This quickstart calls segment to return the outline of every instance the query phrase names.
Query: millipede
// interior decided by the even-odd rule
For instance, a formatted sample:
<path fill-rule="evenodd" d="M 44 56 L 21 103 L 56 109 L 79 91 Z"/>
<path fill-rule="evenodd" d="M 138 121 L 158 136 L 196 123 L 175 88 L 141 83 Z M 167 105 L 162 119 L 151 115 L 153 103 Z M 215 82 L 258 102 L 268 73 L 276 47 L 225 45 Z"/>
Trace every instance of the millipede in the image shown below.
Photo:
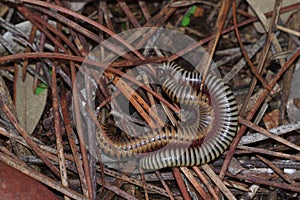
<path fill-rule="evenodd" d="M 166 62 L 159 66 L 158 70 L 158 74 L 163 92 L 173 101 L 191 112 L 197 112 L 188 119 L 188 123 L 184 123 L 174 126 L 171 125 L 149 131 L 138 137 L 134 137 L 127 133 L 123 132 L 118 134 L 111 130 L 111 125 L 104 124 L 102 131 L 98 131 L 96 135 L 101 150 L 110 157 L 118 159 L 128 159 L 134 156 L 138 157 L 139 161 L 139 167 L 148 170 L 155 170 L 168 167 L 181 166 L 190 166 L 201 165 L 212 161 L 224 153 L 231 143 L 236 134 L 238 123 L 238 110 L 234 95 L 228 85 L 223 82 L 221 78 L 211 74 L 207 75 L 204 81 L 204 87 L 199 89 L 203 79 L 202 73 L 195 71 L 191 72 L 172 62 Z"/>

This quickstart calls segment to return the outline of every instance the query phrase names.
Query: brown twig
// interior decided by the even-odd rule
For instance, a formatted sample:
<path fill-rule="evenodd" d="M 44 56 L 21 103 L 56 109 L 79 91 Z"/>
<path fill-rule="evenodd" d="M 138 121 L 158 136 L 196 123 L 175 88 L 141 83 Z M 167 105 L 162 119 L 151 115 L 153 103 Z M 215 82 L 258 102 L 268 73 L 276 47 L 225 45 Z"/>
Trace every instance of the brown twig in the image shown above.
<path fill-rule="evenodd" d="M 284 74 L 282 82 L 282 101 L 280 110 L 281 116 L 280 117 L 281 122 L 283 122 L 285 118 L 286 111 L 286 107 L 288 100 L 290 92 L 291 85 L 291 81 L 293 76 L 295 65 L 292 66 L 292 67 L 288 69 L 286 73 Z M 300 27 L 298 21 L 299 23 L 300 17 L 300 13 L 299 11 L 295 13 L 294 13 L 290 21 L 289 26 L 294 30 L 300 31 Z M 288 45 L 288 49 L 291 50 L 295 49 L 297 46 L 293 39 L 291 38 L 289 38 Z M 278 29 L 278 25 L 276 28 L 279 30 L 283 31 L 282 29 Z M 298 35 L 300 36 L 300 33 L 298 32 L 299 33 Z M 287 32 L 290 34 L 292 33 Z"/>
<path fill-rule="evenodd" d="M 192 184 L 199 193 L 203 199 L 211 199 L 211 196 L 206 192 L 195 178 L 188 168 L 184 167 L 182 167 L 180 168 L 183 173 L 184 173 L 187 178 Z"/>
<path fill-rule="evenodd" d="M 59 177 L 60 175 L 59 171 L 58 170 L 44 155 L 37 145 L 31 138 L 28 134 L 21 126 L 18 122 L 15 116 L 10 110 L 7 106 L 3 101 L 1 97 L 0 100 L 0 104 L 1 108 L 11 122 L 32 149 L 44 162 L 51 170 L 55 175 Z"/>
<path fill-rule="evenodd" d="M 67 104 L 66 95 L 65 91 L 62 91 L 61 95 L 61 99 L 62 111 L 66 132 L 71 149 L 77 169 L 79 178 L 80 180 L 83 193 L 86 197 L 88 197 L 87 186 L 86 182 L 85 177 L 84 171 L 82 166 L 82 162 L 80 158 L 80 153 L 79 155 L 78 149 L 76 145 L 75 138 L 70 122 L 69 115 L 67 111 L 68 109 Z"/>
<path fill-rule="evenodd" d="M 295 185 L 278 182 L 272 181 L 267 180 L 263 178 L 254 177 L 250 175 L 233 175 L 229 173 L 226 173 L 227 176 L 238 179 L 239 180 L 243 180 L 253 182 L 253 183 L 265 185 L 271 187 L 279 188 L 296 192 L 300 192 L 300 188 L 298 184 L 295 187 Z"/>
<path fill-rule="evenodd" d="M 159 171 L 155 171 L 155 173 L 158 178 L 167 192 L 169 196 L 169 197 L 171 200 L 175 200 L 171 191 L 167 184 L 164 180 L 163 177 L 162 177 L 160 172 Z"/>
<path fill-rule="evenodd" d="M 29 12 L 27 8 L 19 6 L 17 8 L 19 11 L 20 12 L 29 20 L 30 20 L 32 24 L 33 24 L 41 31 L 46 35 L 48 39 L 52 41 L 57 47 L 66 53 L 67 53 L 67 51 L 63 45 L 47 31 L 43 26 L 34 19 L 32 13 Z M 44 21 L 43 23 L 45 23 Z"/>
<path fill-rule="evenodd" d="M 56 137 L 56 142 L 58 155 L 58 159 L 62 184 L 63 186 L 68 187 L 68 183 L 67 172 L 65 164 L 64 150 L 63 145 L 62 135 L 61 124 L 60 116 L 59 111 L 58 90 L 57 92 L 56 68 L 57 67 L 52 67 L 52 101 L 54 116 L 55 133 Z"/>
<path fill-rule="evenodd" d="M 272 151 L 266 149 L 251 147 L 240 145 L 236 148 L 244 150 L 248 152 L 252 152 L 259 153 L 272 156 L 281 158 L 294 160 L 296 161 L 300 161 L 300 156 L 292 155 L 284 153 Z"/>
<path fill-rule="evenodd" d="M 83 130 L 81 117 L 80 110 L 80 104 L 78 99 L 79 95 L 76 84 L 77 84 L 76 79 L 76 72 L 75 68 L 74 63 L 70 62 L 71 70 L 71 74 L 72 84 L 73 88 L 72 88 L 74 99 L 74 110 L 76 126 L 78 134 L 80 150 L 81 152 L 83 167 L 86 180 L 89 198 L 91 198 L 94 196 L 93 191 L 91 176 L 89 168 L 89 164 L 88 159 L 86 147 L 85 143 Z"/>
<path fill-rule="evenodd" d="M 121 71 L 111 67 L 106 68 L 106 66 L 101 63 L 86 59 L 78 56 L 64 54 L 54 53 L 48 53 L 42 52 L 40 53 L 32 53 L 20 54 L 5 56 L 0 57 L 0 62 L 3 62 L 11 60 L 15 60 L 25 58 L 55 58 L 65 60 L 69 60 L 79 62 L 84 62 L 89 65 L 94 66 L 96 66 L 107 70 L 118 75 L 127 79 L 141 87 L 164 103 L 171 109 L 176 112 L 179 110 L 176 108 L 158 94 L 152 90 L 148 87 L 138 81 L 134 78 L 129 76 L 124 76 L 124 72 L 121 72 Z M 75 78 L 76 76 L 76 71 L 75 73 Z"/>
<path fill-rule="evenodd" d="M 212 186 L 204 175 L 199 168 L 200 167 L 194 166 L 193 169 L 197 175 L 203 183 L 207 188 L 208 190 L 211 194 L 214 200 L 218 200 L 220 199 L 219 197 Z"/>
<path fill-rule="evenodd" d="M 232 200 L 236 199 L 232 193 L 230 191 L 224 184 L 222 181 L 214 172 L 210 167 L 209 165 L 205 164 L 201 166 L 201 167 L 212 180 L 220 190 L 228 199 L 232 199 Z"/>
<path fill-rule="evenodd" d="M 104 187 L 109 190 L 112 191 L 112 192 L 117 194 L 126 199 L 131 200 L 138 200 L 138 199 L 131 195 L 130 195 L 118 187 L 109 183 L 110 182 L 105 182 L 105 183 Z M 101 185 L 103 183 L 99 180 L 97 180 L 97 183 Z"/>
<path fill-rule="evenodd" d="M 259 126 L 258 126 L 251 122 L 240 117 L 239 118 L 239 122 L 244 125 L 263 134 L 268 137 L 273 139 L 281 143 L 297 150 L 300 151 L 300 147 L 297 145 L 293 143 L 278 136 L 271 133 L 265 129 Z"/>
<path fill-rule="evenodd" d="M 222 4 L 216 24 L 216 27 L 213 34 L 213 39 L 209 42 L 208 47 L 209 55 L 208 60 L 205 60 L 203 64 L 205 65 L 203 75 L 203 79 L 201 85 L 201 87 L 203 87 L 209 68 L 212 62 L 212 59 L 216 49 L 218 43 L 227 17 L 229 10 L 231 2 L 231 0 L 223 0 L 222 3 Z"/>
<path fill-rule="evenodd" d="M 214 38 L 214 35 L 211 35 L 207 37 L 198 41 L 198 42 L 190 46 L 189 46 L 182 50 L 178 52 L 177 52 L 169 57 L 169 60 L 174 60 L 185 54 L 202 45 L 208 42 Z M 296 8 L 300 7 L 300 3 L 296 3 L 282 8 L 280 10 L 281 14 L 283 12 L 287 12 L 291 10 L 298 9 Z M 258 20 L 258 18 L 257 17 L 253 17 L 237 24 L 237 27 L 241 27 L 248 24 Z M 234 30 L 234 26 L 230 26 L 232 27 L 227 28 L 222 31 L 222 34 L 224 34 Z M 270 12 L 265 13 L 266 16 L 271 16 L 273 12 L 272 11 Z"/>
<path fill-rule="evenodd" d="M 130 10 L 126 2 L 121 0 L 117 0 L 118 4 L 122 10 L 126 15 L 131 23 L 132 23 L 135 28 L 140 28 L 141 26 L 138 21 L 134 16 L 132 12 Z"/>
<path fill-rule="evenodd" d="M 121 174 L 120 172 L 106 168 L 104 170 L 105 175 L 111 176 L 124 181 L 138 186 L 143 187 L 143 182 L 140 180 L 140 176 L 139 178 L 134 178 L 130 177 L 125 174 Z M 162 195 L 166 197 L 169 197 L 168 193 L 160 187 L 156 186 L 152 184 L 147 183 L 146 186 L 147 186 L 147 190 L 152 193 L 156 193 Z"/>
<path fill-rule="evenodd" d="M 234 24 L 235 31 L 240 47 L 245 59 L 247 62 L 251 70 L 254 74 L 261 82 L 264 86 L 266 88 L 270 90 L 272 90 L 263 78 L 260 73 L 255 67 L 249 57 L 241 40 L 241 39 L 238 28 L 237 27 L 237 23 L 236 6 L 236 0 L 233 0 L 232 7 L 233 20 Z"/>
<path fill-rule="evenodd" d="M 104 1 L 100 1 L 102 2 L 99 2 L 99 7 L 101 7 L 101 11 L 102 10 L 105 22 L 109 30 L 113 31 L 114 32 L 115 30 L 113 26 L 112 22 L 109 15 L 110 15 L 107 5 L 108 4 Z"/>
<path fill-rule="evenodd" d="M 258 65 L 257 70 L 259 73 L 263 70 L 264 65 L 266 61 L 270 46 L 271 46 L 272 41 L 275 37 L 275 30 L 271 28 L 274 27 L 275 27 L 278 21 L 279 16 L 280 12 L 281 4 L 282 0 L 276 0 L 276 2 L 274 5 L 274 10 L 272 16 L 272 18 L 269 26 L 267 30 L 268 31 L 267 35 L 267 39 L 263 49 L 260 58 Z M 251 97 L 254 91 L 257 81 L 257 80 L 255 77 L 252 81 L 249 91 L 248 91 L 246 99 L 241 109 L 241 113 L 243 113 L 245 110 L 246 106 L 250 100 Z M 268 88 L 269 91 L 270 89 L 270 87 L 266 87 Z M 268 86 L 270 85 L 265 85 Z"/>
<path fill-rule="evenodd" d="M 141 0 L 142 1 L 138 1 L 140 7 L 147 22 L 150 22 L 151 16 L 149 12 L 149 10 L 145 1 Z"/>
<path fill-rule="evenodd" d="M 102 25 L 86 17 L 75 12 L 56 5 L 41 1 L 22 0 L 20 0 L 21 2 L 31 4 L 40 6 L 56 10 L 65 14 L 70 15 L 74 17 L 82 20 L 97 28 L 110 35 L 114 38 L 118 40 L 122 44 L 137 55 L 137 56 L 143 60 L 144 58 L 138 51 L 120 37 L 116 34 Z"/>
<path fill-rule="evenodd" d="M 156 128 L 157 126 L 149 116 L 150 114 L 155 120 L 158 124 L 160 126 L 164 126 L 164 124 L 157 115 L 157 113 L 154 113 L 147 103 L 131 88 L 126 83 L 126 82 L 118 77 L 114 77 L 113 82 L 114 84 L 123 94 L 134 106 L 139 113 L 144 119 L 151 128 Z M 145 112 L 149 112 L 149 115 L 147 113 Z"/>
<path fill-rule="evenodd" d="M 296 183 L 295 181 L 286 174 L 279 168 L 274 164 L 266 159 L 258 155 L 255 155 L 267 165 L 271 168 L 280 176 L 286 181 L 291 184 L 295 185 Z"/>
<path fill-rule="evenodd" d="M 247 127 L 244 124 L 239 130 L 235 138 L 232 143 L 230 148 L 226 156 L 226 158 L 222 167 L 222 169 L 219 176 L 220 176 L 221 179 L 223 179 L 227 170 L 228 167 L 231 159 L 236 148 Z M 300 50 L 298 50 L 284 65 L 279 71 L 270 83 L 269 85 L 273 88 L 277 82 L 278 80 L 289 67 L 300 55 Z M 266 89 L 265 88 L 259 97 L 255 105 L 253 106 L 248 115 L 246 118 L 246 120 L 251 120 L 254 115 L 264 100 L 268 93 L 268 90 Z"/>
<path fill-rule="evenodd" d="M 178 186 L 184 200 L 191 200 L 191 198 L 187 190 L 184 182 L 180 173 L 179 168 L 172 168 L 173 173 Z"/>

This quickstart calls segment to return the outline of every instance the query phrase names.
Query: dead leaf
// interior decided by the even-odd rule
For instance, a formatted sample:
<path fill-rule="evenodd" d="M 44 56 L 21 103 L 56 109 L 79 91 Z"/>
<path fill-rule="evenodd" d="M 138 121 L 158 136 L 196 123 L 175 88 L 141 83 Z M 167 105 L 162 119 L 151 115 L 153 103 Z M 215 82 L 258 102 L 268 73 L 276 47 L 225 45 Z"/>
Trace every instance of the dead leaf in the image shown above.
<path fill-rule="evenodd" d="M 195 17 L 202 17 L 204 14 L 204 10 L 205 12 L 204 8 L 197 6 L 195 11 L 193 15 Z"/>
<path fill-rule="evenodd" d="M 273 11 L 275 2 L 275 0 L 252 0 L 260 10 L 260 11 L 264 13 L 266 12 Z M 283 23 L 287 23 L 286 22 L 290 16 L 294 11 L 289 11 L 291 12 L 287 12 L 280 14 L 280 16 L 283 21 Z M 260 22 L 255 22 L 254 25 L 256 29 L 259 33 L 265 33 L 265 30 L 262 26 Z M 299 2 L 299 0 L 284 0 L 282 3 L 282 7 L 294 4 Z M 250 6 L 248 9 L 248 12 L 253 15 L 255 15 L 252 10 Z M 270 19 L 272 18 L 268 18 L 268 22 L 270 22 Z"/>
<path fill-rule="evenodd" d="M 300 104 L 298 99 L 300 99 L 300 92 L 299 88 L 300 80 L 300 67 L 298 67 L 297 67 L 295 71 L 294 70 L 293 78 L 292 78 L 290 91 L 289 98 L 287 104 L 287 111 L 289 119 L 292 122 L 300 121 L 300 111 L 299 104 Z M 300 62 L 297 62 L 297 66 L 298 66 Z"/>
<path fill-rule="evenodd" d="M 8 11 L 9 9 L 10 8 L 2 3 L 0 3 L 0 17 L 3 17 Z"/>
<path fill-rule="evenodd" d="M 24 83 L 22 80 L 22 68 L 18 66 L 18 71 L 16 87 L 16 107 L 17 115 L 19 122 L 24 129 L 30 134 L 33 132 L 37 124 L 40 119 L 44 109 L 46 103 L 47 93 L 48 89 L 37 95 L 33 93 L 33 87 L 34 79 L 32 75 L 28 73 L 26 76 Z"/>
<path fill-rule="evenodd" d="M 263 121 L 265 125 L 267 130 L 270 130 L 271 129 L 279 126 L 279 123 L 280 111 L 277 109 L 273 110 L 272 112 L 268 113 L 264 116 Z"/>

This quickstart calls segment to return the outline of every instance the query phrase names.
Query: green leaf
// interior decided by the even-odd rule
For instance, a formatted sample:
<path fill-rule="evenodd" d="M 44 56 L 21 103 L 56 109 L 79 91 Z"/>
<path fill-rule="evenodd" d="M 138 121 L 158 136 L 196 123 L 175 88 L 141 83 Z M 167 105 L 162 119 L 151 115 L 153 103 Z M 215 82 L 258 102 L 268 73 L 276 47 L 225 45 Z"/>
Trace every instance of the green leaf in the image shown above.
<path fill-rule="evenodd" d="M 36 87 L 36 89 L 35 94 L 38 95 L 47 90 L 48 86 L 46 84 L 42 83 L 41 85 Z"/>
<path fill-rule="evenodd" d="M 191 15 L 195 13 L 197 6 L 195 6 L 195 5 L 191 7 L 188 13 L 190 14 L 188 15 Z"/>
<path fill-rule="evenodd" d="M 127 26 L 125 22 L 123 23 L 121 23 L 121 28 L 122 30 L 126 30 Z"/>
<path fill-rule="evenodd" d="M 40 86 L 37 86 L 36 89 L 35 94 L 38 95 L 42 93 L 44 91 L 48 89 L 48 86 L 46 84 L 42 83 L 41 82 Z M 49 69 L 49 72 L 51 76 L 52 74 L 52 69 Z"/>
<path fill-rule="evenodd" d="M 184 16 L 181 22 L 181 25 L 185 27 L 189 25 L 190 23 L 190 17 L 188 16 Z"/>
<path fill-rule="evenodd" d="M 189 25 L 190 23 L 190 16 L 195 13 L 197 7 L 195 5 L 191 7 L 183 18 L 181 22 L 181 26 L 185 27 Z"/>

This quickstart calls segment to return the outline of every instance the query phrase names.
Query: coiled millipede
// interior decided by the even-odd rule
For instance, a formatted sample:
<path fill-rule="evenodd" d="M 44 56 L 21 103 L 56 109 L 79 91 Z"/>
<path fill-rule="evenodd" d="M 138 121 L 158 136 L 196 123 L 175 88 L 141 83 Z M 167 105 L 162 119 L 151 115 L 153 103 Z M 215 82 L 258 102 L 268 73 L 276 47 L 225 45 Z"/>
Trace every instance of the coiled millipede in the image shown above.
<path fill-rule="evenodd" d="M 119 160 L 128 159 L 134 156 L 139 157 L 139 167 L 146 169 L 158 169 L 176 166 L 189 166 L 200 165 L 211 161 L 220 156 L 228 147 L 235 136 L 238 124 L 237 120 L 238 112 L 237 106 L 234 95 L 230 89 L 221 79 L 214 75 L 208 74 L 204 82 L 204 90 L 199 90 L 202 79 L 202 74 L 198 72 L 189 72 L 175 64 L 168 62 L 160 66 L 160 79 L 163 91 L 174 102 L 178 104 L 182 107 L 187 107 L 191 113 L 197 111 L 195 121 L 193 116 L 187 120 L 193 123 L 176 126 L 166 126 L 159 129 L 147 132 L 141 137 L 133 137 L 126 133 L 122 132 L 120 137 L 115 131 L 111 131 L 111 128 L 104 124 L 103 129 L 104 133 L 97 132 L 97 140 L 102 151 L 109 156 Z"/>

